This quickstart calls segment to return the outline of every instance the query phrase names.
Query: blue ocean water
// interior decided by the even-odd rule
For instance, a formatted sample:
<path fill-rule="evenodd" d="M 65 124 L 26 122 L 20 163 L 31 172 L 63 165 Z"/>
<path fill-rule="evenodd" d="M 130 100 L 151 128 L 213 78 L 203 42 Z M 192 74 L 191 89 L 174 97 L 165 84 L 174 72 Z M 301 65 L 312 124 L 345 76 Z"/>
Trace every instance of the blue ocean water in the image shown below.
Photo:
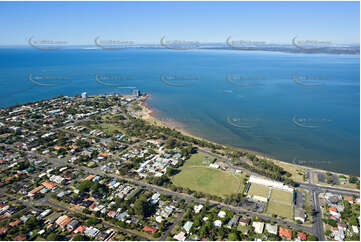
<path fill-rule="evenodd" d="M 252 52 L 229 50 L 189 50 L 185 51 L 161 49 L 127 49 L 116 51 L 110 51 L 95 49 L 42 50 L 26 48 L 0 49 L 0 103 L 1 107 L 62 95 L 75 95 L 85 91 L 89 94 L 114 93 L 130 93 L 134 88 L 153 94 L 148 103 L 157 110 L 159 118 L 168 118 L 184 124 L 184 129 L 191 133 L 218 142 L 256 151 L 278 159 L 314 167 L 359 175 L 360 163 L 360 57 L 348 55 L 302 54 L 294 54 L 256 51 Z"/>

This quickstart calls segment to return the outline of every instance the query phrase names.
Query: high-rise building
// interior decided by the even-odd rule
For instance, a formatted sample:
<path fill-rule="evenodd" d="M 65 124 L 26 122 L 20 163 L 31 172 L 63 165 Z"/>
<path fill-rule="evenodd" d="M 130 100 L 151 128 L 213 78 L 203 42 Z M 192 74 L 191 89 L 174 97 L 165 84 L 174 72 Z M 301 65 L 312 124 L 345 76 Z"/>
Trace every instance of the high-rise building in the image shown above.
<path fill-rule="evenodd" d="M 138 98 L 140 95 L 140 91 L 138 90 L 133 90 L 133 95 L 137 96 Z"/>
<path fill-rule="evenodd" d="M 87 99 L 88 98 L 87 93 L 88 92 L 83 92 L 81 95 L 81 96 L 83 99 Z"/>

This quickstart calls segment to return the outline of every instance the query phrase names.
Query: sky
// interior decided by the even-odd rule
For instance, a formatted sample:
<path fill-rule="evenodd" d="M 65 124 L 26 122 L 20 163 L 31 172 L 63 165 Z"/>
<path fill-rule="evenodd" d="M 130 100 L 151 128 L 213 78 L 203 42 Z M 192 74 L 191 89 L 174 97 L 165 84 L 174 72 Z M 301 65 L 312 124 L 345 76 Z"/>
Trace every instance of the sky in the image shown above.
<path fill-rule="evenodd" d="M 230 36 L 234 39 L 240 40 L 263 41 L 270 43 L 289 43 L 293 37 L 305 40 L 330 41 L 334 43 L 359 43 L 360 35 L 360 7 L 359 2 L 49 2 L 0 2 L 0 20 L 1 32 L 0 45 L 26 45 L 30 37 L 41 40 L 65 41 L 70 45 L 83 45 L 94 44 L 94 39 L 98 36 L 105 40 L 130 41 L 137 43 L 158 43 L 163 36 L 170 40 L 180 40 L 206 42 L 224 42 Z"/>

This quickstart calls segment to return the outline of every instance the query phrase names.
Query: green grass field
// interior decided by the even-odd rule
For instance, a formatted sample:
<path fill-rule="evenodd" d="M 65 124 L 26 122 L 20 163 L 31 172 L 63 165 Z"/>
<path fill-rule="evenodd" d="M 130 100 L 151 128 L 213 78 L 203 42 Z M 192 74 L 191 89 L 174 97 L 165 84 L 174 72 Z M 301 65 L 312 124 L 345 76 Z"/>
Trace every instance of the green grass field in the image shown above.
<path fill-rule="evenodd" d="M 291 204 L 293 200 L 293 194 L 290 192 L 276 189 L 272 189 L 270 200 L 272 201 L 273 200 L 280 201 L 284 203 Z"/>
<path fill-rule="evenodd" d="M 113 124 L 106 123 L 102 123 L 100 124 L 93 124 L 89 125 L 89 128 L 92 129 L 96 129 L 100 131 L 102 131 L 107 134 L 110 135 L 116 134 L 120 132 L 121 130 Z"/>
<path fill-rule="evenodd" d="M 197 191 L 214 195 L 223 196 L 232 194 L 238 192 L 240 188 L 240 181 L 230 173 L 218 170 L 212 168 L 202 167 L 193 167 L 191 168 L 185 168 L 179 173 L 172 178 L 174 184 L 182 187 Z"/>
<path fill-rule="evenodd" d="M 248 193 L 250 196 L 254 196 L 254 195 L 263 197 L 267 198 L 269 193 L 269 188 L 265 186 L 257 184 L 252 183 L 249 189 Z"/>
<path fill-rule="evenodd" d="M 193 155 L 192 155 L 190 159 L 185 162 L 179 173 L 172 177 L 172 180 L 175 185 L 190 189 L 196 191 L 205 193 L 224 197 L 224 196 L 240 192 L 241 182 L 241 177 L 225 171 L 219 170 L 213 168 L 209 168 L 207 164 L 203 163 L 204 155 L 203 153 L 198 153 Z M 211 161 L 215 158 L 210 158 Z"/>
<path fill-rule="evenodd" d="M 276 201 L 272 201 L 272 199 L 268 204 L 267 213 L 269 214 L 273 214 L 291 219 L 293 218 L 293 210 L 291 205 L 288 205 L 282 204 Z"/>
<path fill-rule="evenodd" d="M 204 159 L 205 155 L 202 153 L 196 153 L 191 156 L 190 159 L 187 160 L 183 166 L 183 168 L 194 166 L 201 166 L 208 167 L 208 165 L 202 161 L 204 161 Z M 212 157 L 208 156 L 210 161 L 213 162 L 214 158 L 215 157 Z"/>

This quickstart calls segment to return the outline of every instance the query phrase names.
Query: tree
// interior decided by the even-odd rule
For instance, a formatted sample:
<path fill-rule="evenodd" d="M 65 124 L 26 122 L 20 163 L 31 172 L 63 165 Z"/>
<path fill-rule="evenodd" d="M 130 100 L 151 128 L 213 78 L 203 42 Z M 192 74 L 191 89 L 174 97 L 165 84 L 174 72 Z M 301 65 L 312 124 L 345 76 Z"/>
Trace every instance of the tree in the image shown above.
<path fill-rule="evenodd" d="M 160 232 L 156 232 L 152 235 L 153 237 L 154 238 L 159 238 L 161 236 Z"/>
<path fill-rule="evenodd" d="M 148 202 L 146 197 L 144 194 L 140 196 L 139 197 L 134 204 L 134 210 L 136 214 L 141 216 L 143 217 L 147 217 L 151 215 L 154 211 L 154 206 L 149 202 Z"/>
<path fill-rule="evenodd" d="M 86 236 L 84 236 L 79 234 L 79 235 L 74 236 L 72 239 L 74 241 L 87 241 L 90 239 Z"/>
<path fill-rule="evenodd" d="M 39 225 L 39 221 L 34 217 L 31 217 L 25 224 L 25 226 L 26 230 L 30 231 L 34 229 Z"/>
<path fill-rule="evenodd" d="M 87 181 L 84 181 L 78 185 L 78 188 L 80 192 L 89 192 L 91 187 L 93 183 L 93 182 L 89 180 L 85 180 Z"/>
<path fill-rule="evenodd" d="M 239 241 L 240 240 L 238 234 L 235 232 L 233 232 L 229 234 L 228 239 L 228 240 L 233 241 Z"/>
<path fill-rule="evenodd" d="M 98 224 L 98 223 L 101 221 L 93 217 L 89 218 L 87 221 L 87 225 L 90 226 Z"/>
<path fill-rule="evenodd" d="M 55 241 L 60 240 L 60 236 L 58 234 L 54 233 L 50 233 L 46 238 L 47 241 Z"/>

